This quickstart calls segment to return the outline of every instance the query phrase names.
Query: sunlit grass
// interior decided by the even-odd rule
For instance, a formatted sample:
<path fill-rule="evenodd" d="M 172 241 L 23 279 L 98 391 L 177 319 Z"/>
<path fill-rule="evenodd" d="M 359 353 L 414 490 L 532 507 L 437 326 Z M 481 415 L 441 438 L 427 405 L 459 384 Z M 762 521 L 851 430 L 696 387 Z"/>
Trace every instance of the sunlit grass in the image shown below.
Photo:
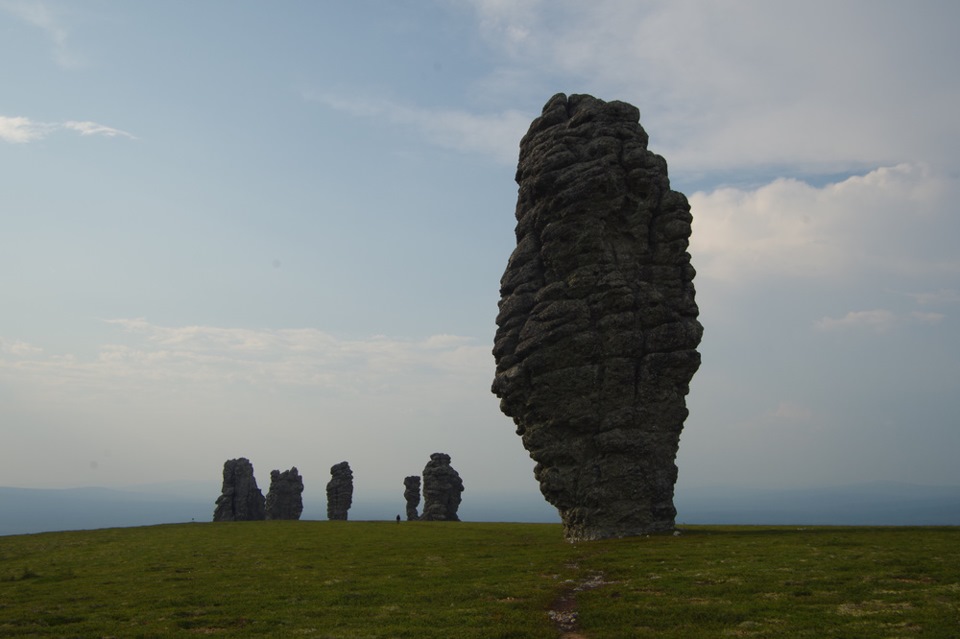
<path fill-rule="evenodd" d="M 274 522 L 192 524 L 0 537 L 0 637 L 154 637 L 210 635 L 238 637 L 555 637 L 559 634 L 546 613 L 558 596 L 574 593 L 580 632 L 591 638 L 670 637 L 960 637 L 960 528 L 809 528 L 692 527 L 679 537 L 659 536 L 568 545 L 562 541 L 559 525 L 404 522 Z"/>

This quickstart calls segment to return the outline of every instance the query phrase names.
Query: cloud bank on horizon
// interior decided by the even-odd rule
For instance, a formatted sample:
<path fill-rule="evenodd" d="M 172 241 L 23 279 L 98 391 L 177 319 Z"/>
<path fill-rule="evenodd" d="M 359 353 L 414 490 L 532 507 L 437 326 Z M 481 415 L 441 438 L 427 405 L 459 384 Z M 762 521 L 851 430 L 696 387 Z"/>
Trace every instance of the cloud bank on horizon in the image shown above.
<path fill-rule="evenodd" d="M 693 380 L 681 450 L 679 486 L 712 483 L 786 486 L 883 480 L 960 485 L 952 453 L 958 449 L 960 259 L 954 245 L 958 234 L 960 82 L 951 68 L 960 48 L 952 32 L 960 7 L 931 0 L 918 4 L 604 1 L 424 3 L 406 9 L 374 3 L 294 4 L 286 11 L 216 2 L 187 10 L 107 1 L 93 6 L 22 0 L 0 3 L 1 53 L 23 62 L 0 71 L 7 93 L 0 101 L 0 169 L 11 186 L 2 195 L 0 258 L 0 424 L 6 442 L 0 462 L 0 485 L 30 485 L 32 468 L 43 463 L 49 485 L 64 486 L 213 477 L 226 457 L 249 456 L 261 474 L 293 465 L 319 482 L 331 464 L 349 458 L 362 489 L 391 491 L 438 449 L 450 453 L 469 490 L 537 492 L 529 461 L 489 391 L 498 280 L 513 245 L 514 169 L 519 138 L 553 92 L 584 93 L 637 104 L 653 150 L 667 158 L 674 187 L 688 194 L 695 218 L 691 247 L 703 325 L 703 368 Z"/>

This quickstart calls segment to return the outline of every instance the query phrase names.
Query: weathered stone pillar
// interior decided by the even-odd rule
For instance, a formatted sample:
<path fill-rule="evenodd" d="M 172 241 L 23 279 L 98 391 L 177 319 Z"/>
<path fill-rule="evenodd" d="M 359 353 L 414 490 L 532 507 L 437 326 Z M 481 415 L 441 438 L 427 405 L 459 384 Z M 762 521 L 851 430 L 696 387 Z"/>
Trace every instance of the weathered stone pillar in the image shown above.
<path fill-rule="evenodd" d="M 547 500 L 559 509 L 568 540 L 598 539 L 672 530 L 675 522 L 673 495 L 677 472 L 675 457 L 687 410 L 684 402 L 701 359 L 696 349 L 702 337 L 693 285 L 694 271 L 687 251 L 692 219 L 686 197 L 670 189 L 665 159 L 647 150 L 647 135 L 640 125 L 638 108 L 623 102 L 605 102 L 590 96 L 558 94 L 549 100 L 520 143 L 516 244 L 501 281 L 501 296 L 494 349 L 496 372 L 493 388 L 536 464 L 535 475 Z"/>
<path fill-rule="evenodd" d="M 352 504 L 353 486 L 353 474 L 348 462 L 344 461 L 330 467 L 331 479 L 326 486 L 327 502 L 327 514 L 329 520 L 348 520 L 348 511 Z"/>
<path fill-rule="evenodd" d="M 240 458 L 225 461 L 223 469 L 222 491 L 216 502 L 213 521 L 238 521 L 265 520 L 265 501 L 261 491 L 258 487 L 255 479 L 253 465 L 245 458 Z"/>
<path fill-rule="evenodd" d="M 404 480 L 404 496 L 406 503 L 406 517 L 408 521 L 415 521 L 419 519 L 419 515 L 417 509 L 420 502 L 421 478 L 418 476 L 407 476 Z"/>
<path fill-rule="evenodd" d="M 299 520 L 303 509 L 302 494 L 304 489 L 303 480 L 295 466 L 286 471 L 272 470 L 271 475 L 271 481 L 265 504 L 266 520 Z"/>
<path fill-rule="evenodd" d="M 425 521 L 460 521 L 457 512 L 461 502 L 464 486 L 461 478 L 457 472 L 450 464 L 451 459 L 449 455 L 442 453 L 433 453 L 423 471 L 423 484 L 424 506 L 420 520 Z"/>

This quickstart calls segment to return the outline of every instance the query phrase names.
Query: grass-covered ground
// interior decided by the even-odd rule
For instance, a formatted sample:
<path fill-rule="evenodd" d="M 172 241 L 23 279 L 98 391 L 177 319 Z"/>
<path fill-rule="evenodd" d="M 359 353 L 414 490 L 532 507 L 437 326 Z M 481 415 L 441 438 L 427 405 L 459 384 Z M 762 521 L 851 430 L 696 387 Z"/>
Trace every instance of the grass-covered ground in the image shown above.
<path fill-rule="evenodd" d="M 567 635 L 592 638 L 807 637 L 960 637 L 960 528 L 822 528 L 690 527 L 680 536 L 639 538 L 577 544 L 563 543 L 559 525 L 377 522 L 253 522 L 247 523 L 191 524 L 0 537 L 0 637 L 156 637 L 208 635 L 242 637 L 395 637 L 438 638 L 557 637 L 561 632 L 553 619 L 576 621 Z"/>

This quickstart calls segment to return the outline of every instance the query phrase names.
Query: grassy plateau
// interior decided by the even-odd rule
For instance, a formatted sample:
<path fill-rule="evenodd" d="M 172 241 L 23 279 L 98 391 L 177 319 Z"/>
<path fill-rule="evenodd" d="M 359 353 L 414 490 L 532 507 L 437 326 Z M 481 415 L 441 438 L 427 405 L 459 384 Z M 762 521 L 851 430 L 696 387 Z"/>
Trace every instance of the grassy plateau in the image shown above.
<path fill-rule="evenodd" d="M 432 638 L 585 637 L 589 638 L 840 637 L 960 637 L 960 528 L 685 527 L 680 536 L 656 536 L 574 544 L 563 543 L 559 525 L 540 524 L 276 521 L 171 525 L 0 537 L 0 637 L 190 637 L 194 636 L 356 638 Z"/>

